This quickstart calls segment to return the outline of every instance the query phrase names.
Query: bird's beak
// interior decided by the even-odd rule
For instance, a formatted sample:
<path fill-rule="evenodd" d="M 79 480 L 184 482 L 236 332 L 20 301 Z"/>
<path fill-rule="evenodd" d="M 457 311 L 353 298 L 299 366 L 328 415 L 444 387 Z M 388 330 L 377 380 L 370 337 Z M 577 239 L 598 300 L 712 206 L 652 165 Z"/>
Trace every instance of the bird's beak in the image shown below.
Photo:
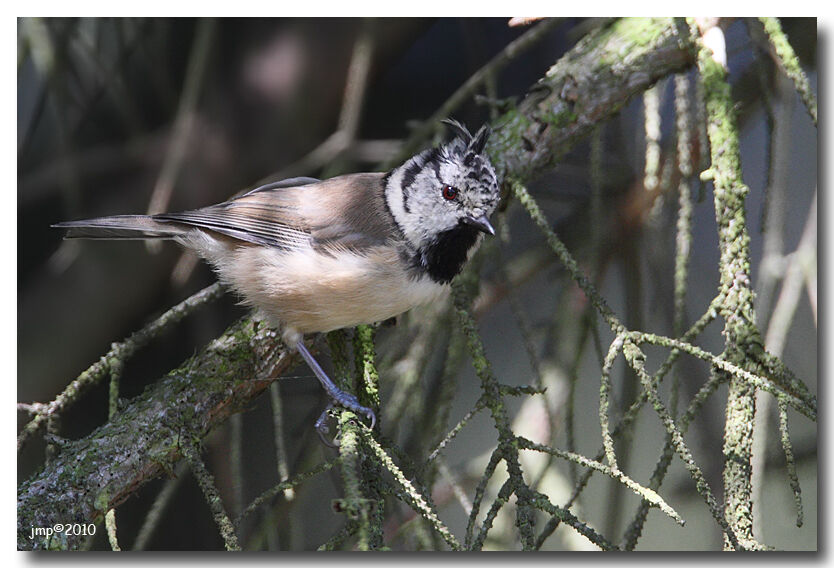
<path fill-rule="evenodd" d="M 469 216 L 463 218 L 463 222 L 478 229 L 479 230 L 490 235 L 495 235 L 495 231 L 488 219 L 486 215 L 483 215 L 477 218 Z"/>

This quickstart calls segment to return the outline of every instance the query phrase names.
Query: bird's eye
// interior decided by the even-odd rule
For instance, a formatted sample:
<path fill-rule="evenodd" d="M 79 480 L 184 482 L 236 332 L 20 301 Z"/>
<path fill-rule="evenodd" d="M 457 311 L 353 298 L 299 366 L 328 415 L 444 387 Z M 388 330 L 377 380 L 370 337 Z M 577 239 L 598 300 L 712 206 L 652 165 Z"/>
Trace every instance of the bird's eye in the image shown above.
<path fill-rule="evenodd" d="M 445 199 L 450 201 L 455 199 L 458 195 L 458 191 L 455 187 L 448 185 L 444 185 L 442 188 L 442 195 Z"/>

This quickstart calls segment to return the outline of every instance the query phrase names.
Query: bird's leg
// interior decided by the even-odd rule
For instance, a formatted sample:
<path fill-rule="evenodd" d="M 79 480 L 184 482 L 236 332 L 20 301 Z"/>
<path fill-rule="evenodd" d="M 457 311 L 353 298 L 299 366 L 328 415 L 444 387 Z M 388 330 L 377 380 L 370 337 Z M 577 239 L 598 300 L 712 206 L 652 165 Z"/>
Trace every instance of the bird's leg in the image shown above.
<path fill-rule="evenodd" d="M 375 413 L 370 409 L 359 404 L 358 399 L 353 395 L 346 393 L 337 387 L 327 375 L 312 355 L 306 348 L 300 339 L 296 344 L 297 349 L 316 376 L 324 389 L 333 402 L 358 414 L 366 416 L 371 422 L 371 429 L 374 428 L 376 420 Z M 318 427 L 322 421 L 320 417 L 316 423 Z"/>

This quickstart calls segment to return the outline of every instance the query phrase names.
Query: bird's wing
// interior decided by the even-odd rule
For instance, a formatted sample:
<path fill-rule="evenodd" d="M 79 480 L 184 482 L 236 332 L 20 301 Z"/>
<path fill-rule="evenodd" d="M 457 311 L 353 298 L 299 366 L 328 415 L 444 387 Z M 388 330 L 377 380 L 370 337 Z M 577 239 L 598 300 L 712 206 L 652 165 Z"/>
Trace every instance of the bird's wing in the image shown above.
<path fill-rule="evenodd" d="M 384 201 L 383 174 L 352 174 L 317 182 L 308 178 L 301 178 L 302 185 L 279 182 L 260 187 L 234 199 L 204 208 L 176 213 L 154 215 L 154 220 L 188 225 L 214 231 L 246 242 L 288 249 L 296 249 L 304 246 L 358 248 L 384 242 L 391 236 L 393 222 Z"/>

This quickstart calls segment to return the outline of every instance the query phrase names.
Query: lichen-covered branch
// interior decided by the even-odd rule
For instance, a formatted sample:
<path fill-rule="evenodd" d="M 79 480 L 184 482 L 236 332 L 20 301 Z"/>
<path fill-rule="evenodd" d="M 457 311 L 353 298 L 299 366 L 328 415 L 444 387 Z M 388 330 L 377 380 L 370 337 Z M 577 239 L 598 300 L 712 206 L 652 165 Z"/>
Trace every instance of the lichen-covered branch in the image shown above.
<path fill-rule="evenodd" d="M 677 512 L 662 499 L 653 489 L 642 486 L 633 480 L 618 469 L 606 466 L 598 461 L 589 459 L 573 452 L 565 451 L 535 443 L 525 438 L 518 437 L 519 446 L 524 449 L 528 449 L 547 453 L 567 460 L 600 472 L 618 481 L 640 496 L 648 503 L 658 508 L 682 526 L 684 521 Z"/>
<path fill-rule="evenodd" d="M 682 433 L 660 399 L 650 376 L 645 369 L 645 356 L 635 344 L 630 341 L 626 341 L 623 347 L 623 353 L 628 363 L 638 375 L 651 403 L 662 422 L 676 451 L 696 484 L 696 488 L 705 501 L 713 516 L 724 531 L 727 542 L 734 549 L 740 549 L 741 546 L 730 523 L 724 517 L 700 467 L 696 463 L 690 451 L 684 442 Z"/>
<path fill-rule="evenodd" d="M 240 551 L 240 545 L 233 525 L 230 519 L 214 481 L 214 476 L 210 473 L 200 457 L 200 440 L 192 440 L 184 437 L 180 447 L 203 493 L 207 504 L 208 504 L 228 551 Z"/>
<path fill-rule="evenodd" d="M 57 538 L 47 541 L 28 538 L 32 527 L 44 527 L 59 523 L 97 523 L 107 511 L 123 502 L 147 481 L 171 472 L 183 455 L 183 444 L 200 439 L 232 414 L 244 410 L 250 401 L 268 387 L 271 381 L 295 362 L 278 341 L 275 332 L 247 318 L 233 326 L 201 352 L 151 386 L 109 421 L 84 438 L 63 444 L 58 455 L 39 472 L 18 486 L 18 549 L 54 548 L 75 549 L 82 545 L 81 537 Z"/>
<path fill-rule="evenodd" d="M 714 187 L 714 203 L 720 250 L 720 285 L 727 293 L 719 311 L 725 322 L 725 359 L 755 374 L 762 374 L 763 344 L 756 323 L 750 274 L 750 238 L 747 230 L 745 200 L 748 189 L 742 181 L 739 143 L 734 106 L 725 67 L 726 53 L 715 51 L 723 48 L 723 41 L 707 45 L 706 38 L 721 33 L 715 22 L 699 22 L 702 44 L 698 54 L 698 70 L 704 86 L 711 165 L 706 177 L 712 179 Z M 727 399 L 724 442 L 724 466 L 725 518 L 742 544 L 757 547 L 753 533 L 753 509 L 751 475 L 751 463 L 755 406 L 755 387 L 747 382 L 731 376 Z"/>
<path fill-rule="evenodd" d="M 799 60 L 782 29 L 779 19 L 772 17 L 762 17 L 760 19 L 768 36 L 782 68 L 794 83 L 795 87 L 809 114 L 815 126 L 817 125 L 817 104 L 816 99 L 807 77 L 801 67 Z"/>
<path fill-rule="evenodd" d="M 686 33 L 681 33 L 673 18 L 625 18 L 590 33 L 554 65 L 547 72 L 529 91 L 525 99 L 516 107 L 504 113 L 492 124 L 495 131 L 487 147 L 499 174 L 526 182 L 553 166 L 581 139 L 592 132 L 595 126 L 617 114 L 632 96 L 642 92 L 661 78 L 690 67 L 695 61 L 694 47 Z"/>

